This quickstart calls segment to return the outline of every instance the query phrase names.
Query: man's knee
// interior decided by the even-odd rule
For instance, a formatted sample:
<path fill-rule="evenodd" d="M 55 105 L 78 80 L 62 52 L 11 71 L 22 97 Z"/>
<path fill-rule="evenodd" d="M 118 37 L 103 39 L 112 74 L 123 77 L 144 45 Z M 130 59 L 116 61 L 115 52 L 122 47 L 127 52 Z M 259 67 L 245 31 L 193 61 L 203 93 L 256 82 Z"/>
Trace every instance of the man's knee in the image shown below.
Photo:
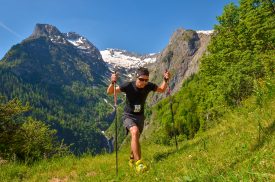
<path fill-rule="evenodd" d="M 132 136 L 139 136 L 140 133 L 139 130 L 137 126 L 134 126 L 130 128 L 130 132 Z"/>

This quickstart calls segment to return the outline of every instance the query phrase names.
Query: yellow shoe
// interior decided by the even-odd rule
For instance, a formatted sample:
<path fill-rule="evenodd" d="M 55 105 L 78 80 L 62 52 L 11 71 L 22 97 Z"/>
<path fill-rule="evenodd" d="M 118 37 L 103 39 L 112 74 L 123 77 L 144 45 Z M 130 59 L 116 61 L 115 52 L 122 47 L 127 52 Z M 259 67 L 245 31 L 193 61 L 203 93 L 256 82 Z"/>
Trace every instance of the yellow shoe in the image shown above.
<path fill-rule="evenodd" d="M 132 159 L 130 158 L 128 163 L 130 167 L 130 168 L 134 168 L 135 164 L 135 163 L 134 159 Z"/>
<path fill-rule="evenodd" d="M 142 160 L 138 160 L 135 164 L 136 171 L 139 173 L 142 173 L 148 170 L 148 168 L 144 163 Z"/>

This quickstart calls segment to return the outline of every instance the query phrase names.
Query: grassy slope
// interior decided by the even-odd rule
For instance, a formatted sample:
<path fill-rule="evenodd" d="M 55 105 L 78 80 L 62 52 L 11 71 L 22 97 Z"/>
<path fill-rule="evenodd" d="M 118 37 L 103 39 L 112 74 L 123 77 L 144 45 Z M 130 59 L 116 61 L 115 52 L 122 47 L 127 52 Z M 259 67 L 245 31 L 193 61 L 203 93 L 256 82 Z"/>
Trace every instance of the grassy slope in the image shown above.
<path fill-rule="evenodd" d="M 193 140 L 182 142 L 178 151 L 176 151 L 174 146 L 167 147 L 154 144 L 149 139 L 143 140 L 142 147 L 144 159 L 150 165 L 151 169 L 146 173 L 141 175 L 137 174 L 128 167 L 128 156 L 129 150 L 128 146 L 121 149 L 119 153 L 119 174 L 116 178 L 115 171 L 115 154 L 110 154 L 93 157 L 88 155 L 80 158 L 70 156 L 65 158 L 55 159 L 48 161 L 42 161 L 30 166 L 14 164 L 7 164 L 0 166 L 0 181 L 84 181 L 242 181 L 275 181 L 275 139 L 274 135 L 275 125 L 275 99 L 270 100 L 262 109 L 253 106 L 256 99 L 252 98 L 244 102 L 244 106 L 233 111 L 224 116 L 216 126 L 206 132 L 198 134 Z M 258 135 L 259 131 L 258 122 L 262 125 L 260 141 Z"/>

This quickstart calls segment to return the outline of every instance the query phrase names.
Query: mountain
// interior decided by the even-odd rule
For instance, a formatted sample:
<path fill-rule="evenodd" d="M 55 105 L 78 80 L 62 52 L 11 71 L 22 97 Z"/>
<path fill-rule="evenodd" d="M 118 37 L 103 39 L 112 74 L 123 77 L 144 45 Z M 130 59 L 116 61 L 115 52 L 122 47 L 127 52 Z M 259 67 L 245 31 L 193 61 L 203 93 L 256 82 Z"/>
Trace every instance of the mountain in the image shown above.
<path fill-rule="evenodd" d="M 144 66 L 150 63 L 152 63 L 152 64 L 156 62 L 156 57 L 159 55 L 156 53 L 142 55 L 124 50 L 116 49 L 107 49 L 100 51 L 100 52 L 104 61 L 108 64 L 109 69 L 113 71 L 115 70 L 119 72 L 122 76 L 123 78 L 127 79 L 131 79 L 135 74 L 135 70 L 139 67 Z"/>
<path fill-rule="evenodd" d="M 73 143 L 72 150 L 77 153 L 88 151 L 95 153 L 100 152 L 103 148 L 107 148 L 107 142 L 100 130 L 105 130 L 109 127 L 108 113 L 112 113 L 112 108 L 105 103 L 103 98 L 109 100 L 105 93 L 106 83 L 109 78 L 110 72 L 107 64 L 103 61 L 99 50 L 90 42 L 84 37 L 72 32 L 66 33 L 61 33 L 56 27 L 46 24 L 37 24 L 32 34 L 20 43 L 12 47 L 0 62 L 0 71 L 1 75 L 0 82 L 0 94 L 5 96 L 8 100 L 17 97 L 25 103 L 29 102 L 33 109 L 30 115 L 49 124 L 53 128 L 58 130 L 58 135 L 60 140 L 64 139 L 64 143 L 69 145 Z"/>
<path fill-rule="evenodd" d="M 124 50 L 116 49 L 108 49 L 100 51 L 103 59 L 108 65 L 109 69 L 113 71 L 119 71 L 123 78 L 130 79 L 133 77 L 136 69 L 141 66 L 148 67 L 151 72 L 151 79 L 160 83 L 161 75 L 155 73 L 163 73 L 167 69 L 173 73 L 172 78 L 173 92 L 179 90 L 183 81 L 198 71 L 199 64 L 199 60 L 206 51 L 206 48 L 209 42 L 213 33 L 212 29 L 208 31 L 203 31 L 185 30 L 181 28 L 175 31 L 170 39 L 169 43 L 165 49 L 159 53 L 154 53 L 142 55 Z"/>
<path fill-rule="evenodd" d="M 85 83 L 96 85 L 97 84 L 104 84 L 104 79 L 109 73 L 107 66 L 103 61 L 99 51 L 93 44 L 83 37 L 75 33 L 62 34 L 56 27 L 46 24 L 37 24 L 34 31 L 30 37 L 22 41 L 22 43 L 13 46 L 9 52 L 5 56 L 2 61 L 6 66 L 15 65 L 11 71 L 20 77 L 24 78 L 25 81 L 32 82 L 36 82 L 35 77 L 38 84 L 44 83 L 65 84 L 71 83 L 75 80 L 80 80 Z M 51 74 L 51 78 L 47 76 Z M 42 80 L 38 78 L 43 78 Z"/>
<path fill-rule="evenodd" d="M 156 59 L 156 63 L 158 66 L 154 64 L 148 64 L 147 66 L 151 71 L 150 77 L 153 82 L 160 84 L 163 78 L 163 74 L 167 69 L 171 74 L 171 79 L 169 84 L 171 88 L 172 93 L 177 92 L 181 87 L 184 81 L 188 78 L 199 71 L 200 58 L 207 52 L 207 47 L 211 39 L 213 31 L 202 31 L 186 30 L 182 28 L 178 28 L 173 34 L 170 39 L 168 44 L 161 53 L 159 53 Z M 151 103 L 155 103 L 165 96 L 164 95 L 156 94 L 152 97 Z"/>
<path fill-rule="evenodd" d="M 202 31 L 186 30 L 181 28 L 175 31 L 170 40 L 168 46 L 161 52 L 157 59 L 160 61 L 161 66 L 156 67 L 155 72 L 157 73 L 162 72 L 166 69 L 170 70 L 172 74 L 172 79 L 171 81 L 173 86 L 174 92 L 180 88 L 183 81 L 198 71 L 199 65 L 199 60 L 205 52 L 211 38 L 212 31 Z"/>

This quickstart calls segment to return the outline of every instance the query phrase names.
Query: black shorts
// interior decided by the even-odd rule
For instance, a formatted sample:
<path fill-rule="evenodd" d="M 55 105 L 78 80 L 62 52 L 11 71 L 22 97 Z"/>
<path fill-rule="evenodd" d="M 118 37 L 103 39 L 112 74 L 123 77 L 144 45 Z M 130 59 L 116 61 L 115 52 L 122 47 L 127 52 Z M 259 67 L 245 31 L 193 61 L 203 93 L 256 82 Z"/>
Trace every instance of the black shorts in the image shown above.
<path fill-rule="evenodd" d="M 140 115 L 128 114 L 129 113 L 125 114 L 124 112 L 122 119 L 123 119 L 123 125 L 126 129 L 126 133 L 127 135 L 129 131 L 132 126 L 137 126 L 141 135 L 142 132 L 144 127 L 144 123 L 145 117 L 144 115 Z"/>

